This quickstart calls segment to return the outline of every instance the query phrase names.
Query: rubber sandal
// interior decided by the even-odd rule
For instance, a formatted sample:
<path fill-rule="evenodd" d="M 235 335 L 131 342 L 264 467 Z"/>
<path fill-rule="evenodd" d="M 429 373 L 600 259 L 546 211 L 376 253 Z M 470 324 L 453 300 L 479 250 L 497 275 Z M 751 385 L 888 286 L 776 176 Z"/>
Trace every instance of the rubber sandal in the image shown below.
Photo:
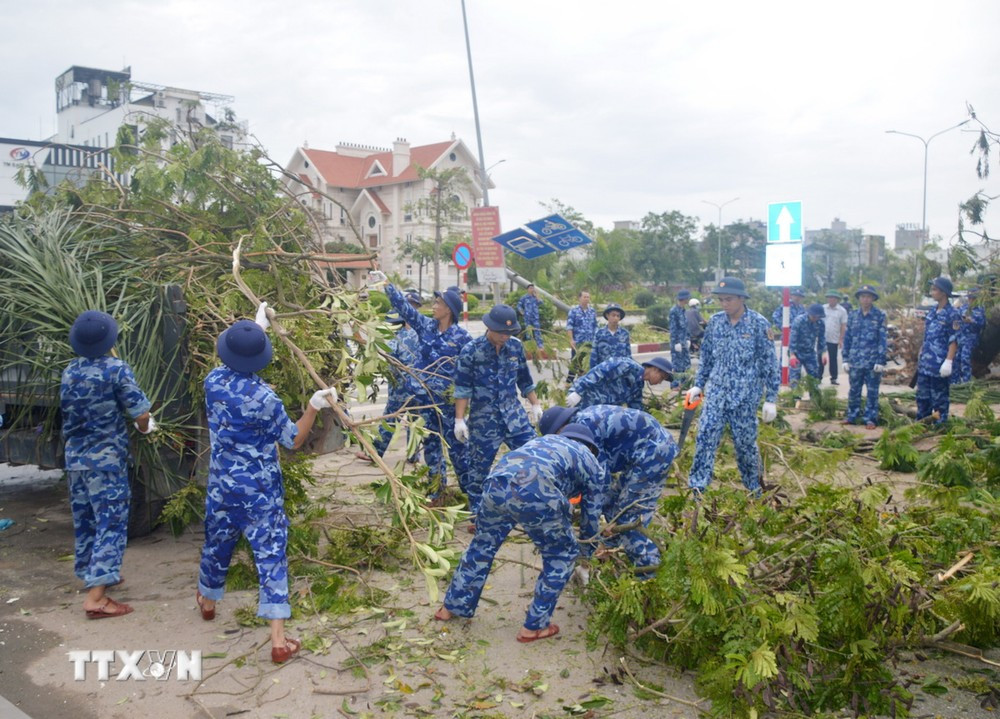
<path fill-rule="evenodd" d="M 865 428 L 868 430 L 872 430 L 876 429 L 876 425 L 873 423 L 869 422 L 868 424 L 867 422 Z"/>
<path fill-rule="evenodd" d="M 360 452 L 355 452 L 355 458 L 362 460 L 371 464 L 374 464 L 374 460 L 367 454 L 359 451 Z"/>
<path fill-rule="evenodd" d="M 214 620 L 215 616 L 215 606 L 210 609 L 206 609 L 203 604 L 204 597 L 200 593 L 200 591 L 196 591 L 196 603 L 197 603 L 203 620 L 208 621 Z"/>
<path fill-rule="evenodd" d="M 519 643 L 530 643 L 537 640 L 550 638 L 558 634 L 560 630 L 558 626 L 554 623 L 550 623 L 542 632 L 534 636 L 526 637 L 519 635 L 516 638 Z"/>
<path fill-rule="evenodd" d="M 298 640 L 292 639 L 286 639 L 285 647 L 272 647 L 271 654 L 271 659 L 273 663 L 278 664 L 284 663 L 299 653 L 301 644 Z"/>
<path fill-rule="evenodd" d="M 444 611 L 449 611 L 443 606 L 437 610 L 433 616 L 434 619 L 440 621 L 448 621 L 455 616 L 453 614 L 447 617 L 440 615 Z"/>
<path fill-rule="evenodd" d="M 119 617 L 132 613 L 134 610 L 130 605 L 117 602 L 109 597 L 104 597 L 104 600 L 98 609 L 94 610 L 85 610 L 86 618 L 90 620 Z M 111 611 L 106 610 L 111 609 Z"/>

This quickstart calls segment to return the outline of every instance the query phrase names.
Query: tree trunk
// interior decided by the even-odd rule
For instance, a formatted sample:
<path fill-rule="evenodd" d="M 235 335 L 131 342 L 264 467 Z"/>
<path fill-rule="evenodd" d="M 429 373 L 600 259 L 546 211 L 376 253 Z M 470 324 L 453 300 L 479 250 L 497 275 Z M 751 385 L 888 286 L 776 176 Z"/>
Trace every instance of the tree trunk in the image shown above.
<path fill-rule="evenodd" d="M 435 208 L 435 227 L 434 250 L 434 291 L 437 292 L 441 290 L 440 283 L 440 256 L 442 239 L 441 234 L 442 192 L 442 188 L 439 182 L 437 187 Z"/>

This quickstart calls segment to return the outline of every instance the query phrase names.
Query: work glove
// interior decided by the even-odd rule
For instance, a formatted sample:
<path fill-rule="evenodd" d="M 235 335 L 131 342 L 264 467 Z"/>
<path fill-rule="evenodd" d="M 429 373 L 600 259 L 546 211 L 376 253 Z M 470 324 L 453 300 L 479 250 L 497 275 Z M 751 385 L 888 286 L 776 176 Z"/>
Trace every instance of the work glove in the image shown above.
<path fill-rule="evenodd" d="M 689 350 L 691 346 L 691 342 L 690 340 L 686 340 L 684 346 L 686 350 Z"/>
<path fill-rule="evenodd" d="M 827 365 L 829 360 L 828 355 L 827 353 L 823 353 L 821 357 L 821 364 L 825 366 Z"/>
<path fill-rule="evenodd" d="M 535 425 L 540 421 L 543 412 L 540 404 L 535 403 L 529 406 L 529 418 L 532 424 Z"/>
<path fill-rule="evenodd" d="M 947 359 L 941 364 L 939 373 L 941 378 L 946 378 L 951 376 L 952 372 L 952 360 Z"/>
<path fill-rule="evenodd" d="M 796 356 L 792 356 L 790 359 L 789 364 L 791 368 L 797 368 L 800 366 L 800 362 L 798 358 Z"/>
<path fill-rule="evenodd" d="M 842 369 L 845 373 L 849 373 L 851 368 L 849 362 L 845 361 L 840 365 Z"/>
<path fill-rule="evenodd" d="M 574 391 L 575 392 L 570 392 L 566 399 L 566 406 L 571 408 L 576 406 L 582 399 L 581 395 Z"/>
<path fill-rule="evenodd" d="M 886 369 L 885 365 L 881 364 L 875 364 L 873 367 L 873 372 L 879 374 L 883 373 Z"/>
<path fill-rule="evenodd" d="M 370 289 L 377 289 L 387 282 L 387 278 L 385 274 L 378 270 L 373 270 L 368 273 L 367 282 L 367 287 Z"/>
<path fill-rule="evenodd" d="M 152 415 L 150 414 L 147 426 L 147 430 L 144 432 L 141 430 L 137 422 L 133 422 L 135 427 L 141 434 L 147 435 L 151 434 L 158 429 L 158 425 Z"/>
<path fill-rule="evenodd" d="M 266 312 L 268 306 L 267 302 L 261 302 L 257 310 L 254 321 L 262 330 L 266 331 L 269 327 L 269 321 Z"/>
<path fill-rule="evenodd" d="M 572 577 L 575 580 L 583 587 L 587 587 L 589 583 L 590 573 L 588 568 L 578 564 L 574 569 Z"/>
<path fill-rule="evenodd" d="M 337 391 L 333 388 L 326 389 L 315 391 L 309 401 L 310 406 L 319 411 L 325 408 L 330 408 L 332 404 L 336 402 L 338 398 Z"/>
<path fill-rule="evenodd" d="M 456 419 L 454 432 L 456 440 L 464 444 L 469 440 L 469 430 L 465 419 L 460 418 Z"/>
<path fill-rule="evenodd" d="M 688 390 L 686 394 L 686 398 L 687 404 L 692 405 L 698 400 L 702 393 L 701 387 L 694 386 Z"/>
<path fill-rule="evenodd" d="M 762 420 L 766 423 L 770 423 L 776 419 L 777 409 L 775 402 L 764 402 L 762 409 Z"/>
<path fill-rule="evenodd" d="M 675 343 L 673 347 L 673 351 L 679 353 L 683 350 L 683 347 L 681 343 Z"/>

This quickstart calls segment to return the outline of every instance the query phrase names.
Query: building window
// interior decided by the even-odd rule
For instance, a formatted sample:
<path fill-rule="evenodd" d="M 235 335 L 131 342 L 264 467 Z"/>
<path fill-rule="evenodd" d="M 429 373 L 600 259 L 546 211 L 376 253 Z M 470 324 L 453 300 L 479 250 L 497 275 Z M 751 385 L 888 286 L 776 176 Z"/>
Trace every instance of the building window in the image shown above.
<path fill-rule="evenodd" d="M 233 149 L 233 140 L 232 136 L 227 135 L 223 135 L 220 139 L 222 145 L 227 149 Z"/>
<path fill-rule="evenodd" d="M 403 218 L 405 222 L 409 222 L 413 220 L 413 216 L 411 212 L 407 212 L 406 214 L 405 212 Z"/>
<path fill-rule="evenodd" d="M 412 271 L 412 265 L 407 263 L 406 268 L 406 274 L 408 277 L 412 276 L 413 272 Z"/>
<path fill-rule="evenodd" d="M 454 163 L 457 159 L 457 155 L 454 151 L 449 154 L 449 159 Z"/>
<path fill-rule="evenodd" d="M 374 216 L 370 216 L 367 221 L 368 227 L 374 229 L 376 226 L 376 219 Z"/>
<path fill-rule="evenodd" d="M 369 247 L 374 249 L 378 247 L 378 234 L 370 234 L 369 237 Z"/>

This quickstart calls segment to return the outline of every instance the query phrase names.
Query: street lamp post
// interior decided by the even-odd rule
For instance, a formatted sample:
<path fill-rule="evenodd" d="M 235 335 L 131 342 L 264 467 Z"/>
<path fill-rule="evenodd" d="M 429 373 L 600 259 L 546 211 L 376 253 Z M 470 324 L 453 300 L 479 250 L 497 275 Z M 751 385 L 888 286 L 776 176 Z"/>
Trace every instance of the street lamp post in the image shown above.
<path fill-rule="evenodd" d="M 928 152 L 930 142 L 938 136 L 967 124 L 971 120 L 966 120 L 937 132 L 925 139 L 919 135 L 893 130 L 887 130 L 886 134 L 897 134 L 917 139 L 924 145 L 923 188 L 921 235 L 921 243 L 928 241 L 926 219 L 927 196 Z M 923 246 L 916 248 L 914 255 L 915 268 L 914 275 L 913 298 L 914 305 L 916 304 L 919 287 L 919 251 Z"/>
<path fill-rule="evenodd" d="M 721 251 L 722 243 L 722 209 L 727 205 L 740 199 L 739 196 L 720 204 L 709 201 L 702 200 L 703 203 L 708 204 L 718 209 L 718 219 L 717 230 L 719 234 L 718 239 L 718 249 L 716 273 L 716 283 L 720 281 L 722 276 L 722 255 Z"/>

